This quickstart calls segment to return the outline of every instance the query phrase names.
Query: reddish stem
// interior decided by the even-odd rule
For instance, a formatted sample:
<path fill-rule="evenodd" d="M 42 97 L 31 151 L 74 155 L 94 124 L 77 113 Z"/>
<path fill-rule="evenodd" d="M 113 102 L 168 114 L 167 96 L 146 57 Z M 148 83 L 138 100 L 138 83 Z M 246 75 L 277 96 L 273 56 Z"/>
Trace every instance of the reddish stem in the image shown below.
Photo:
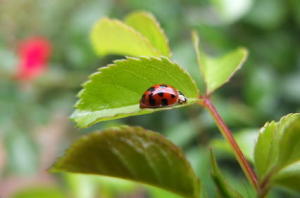
<path fill-rule="evenodd" d="M 257 180 L 256 174 L 255 173 L 246 159 L 239 146 L 235 140 L 230 130 L 227 126 L 215 107 L 211 102 L 208 96 L 204 96 L 206 97 L 201 97 L 202 101 L 198 104 L 200 104 L 207 108 L 213 117 L 220 131 L 224 137 L 229 143 L 230 144 L 239 163 L 243 171 L 248 179 L 252 184 L 257 191 L 259 191 L 259 186 Z"/>

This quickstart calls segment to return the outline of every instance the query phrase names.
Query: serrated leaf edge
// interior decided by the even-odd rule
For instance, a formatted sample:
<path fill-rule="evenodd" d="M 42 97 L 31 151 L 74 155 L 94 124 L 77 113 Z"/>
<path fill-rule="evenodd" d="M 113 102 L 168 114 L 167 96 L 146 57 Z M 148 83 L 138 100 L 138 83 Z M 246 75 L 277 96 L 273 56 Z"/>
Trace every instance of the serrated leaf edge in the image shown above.
<path fill-rule="evenodd" d="M 120 119 L 125 117 L 142 115 L 155 112 L 169 110 L 177 108 L 180 108 L 192 105 L 200 101 L 200 99 L 190 98 L 188 98 L 189 103 L 185 104 L 175 105 L 175 106 L 160 108 L 150 109 L 144 109 L 140 111 L 132 113 L 129 115 L 122 113 L 115 114 L 115 116 L 111 117 L 103 117 L 94 119 L 94 121 L 93 121 L 88 124 L 79 124 L 81 123 L 77 121 L 78 117 L 80 120 L 80 114 L 86 114 L 86 115 L 96 113 L 105 110 L 103 109 L 104 110 L 93 111 L 76 109 L 71 115 L 70 118 L 72 120 L 76 123 L 77 127 L 82 128 L 86 128 L 91 126 L 99 122 L 107 120 L 110 120 L 110 118 L 117 117 L 119 117 L 115 119 Z M 146 112 L 143 114 L 137 114 L 140 112 Z M 129 105 L 131 106 L 135 106 L 139 104 L 133 104 L 135 105 Z M 123 108 L 128 108 L 128 106 L 126 106 Z M 118 109 L 116 108 L 109 108 L 112 109 Z M 118 108 L 122 108 L 122 107 L 118 107 Z"/>
<path fill-rule="evenodd" d="M 161 33 L 161 34 L 164 38 L 164 40 L 168 50 L 168 57 L 172 57 L 172 53 L 169 45 L 169 41 L 168 37 L 167 37 L 165 32 L 156 18 L 152 13 L 146 11 L 140 10 L 142 11 L 138 11 L 131 13 L 130 14 L 126 16 L 124 21 L 126 22 L 127 17 L 131 16 L 129 15 L 137 14 L 137 13 L 142 14 L 146 16 L 147 16 L 152 19 L 155 24 L 157 25 L 158 29 Z M 161 52 L 160 50 L 156 48 L 159 52 Z M 136 31 L 138 32 L 137 29 Z"/>
<path fill-rule="evenodd" d="M 161 55 L 160 51 L 153 46 L 149 39 L 142 34 L 141 33 L 130 26 L 126 24 L 120 20 L 116 19 L 112 19 L 107 17 L 103 17 L 95 23 L 90 34 L 90 40 L 93 41 L 93 40 L 92 36 L 95 29 L 99 26 L 101 22 L 107 22 L 107 21 L 111 23 L 117 24 L 117 25 L 122 27 L 128 31 L 132 32 L 134 34 L 142 40 L 148 46 L 151 51 L 155 52 L 158 56 Z M 93 45 L 94 50 L 101 55 L 106 55 L 111 53 L 103 53 L 96 49 L 95 45 Z"/>
<path fill-rule="evenodd" d="M 165 61 L 171 64 L 176 66 L 184 73 L 188 76 L 189 76 L 194 87 L 197 91 L 197 95 L 199 95 L 199 89 L 196 84 L 196 83 L 189 73 L 177 64 L 169 59 L 168 57 L 164 56 L 157 57 L 155 56 L 144 56 L 136 57 L 126 56 L 125 59 L 122 59 L 114 60 L 113 63 L 106 65 L 108 66 L 101 67 L 94 73 L 89 76 L 87 81 L 82 84 L 82 88 L 77 95 L 77 99 L 78 98 L 80 99 L 75 103 L 74 107 L 79 109 L 78 106 L 81 102 L 81 97 L 84 93 L 85 89 L 88 85 L 92 83 L 94 77 L 101 74 L 101 71 L 108 69 L 111 69 L 112 67 L 116 67 L 120 66 L 117 64 L 129 61 L 134 61 L 141 62 L 145 60 L 150 61 L 153 59 L 157 61 Z M 81 110 L 87 110 L 85 109 L 80 109 Z M 96 110 L 90 110 L 93 111 L 98 111 Z"/>
<path fill-rule="evenodd" d="M 262 128 L 260 129 L 254 149 L 256 152 L 257 143 L 260 136 L 261 135 L 263 134 L 266 128 L 272 124 L 275 124 L 276 129 L 275 129 L 278 134 L 278 136 L 277 137 L 279 142 L 277 143 L 280 143 L 281 136 L 283 135 L 283 132 L 278 130 L 282 130 L 284 129 L 280 128 L 280 124 L 284 122 L 287 119 L 292 119 L 300 115 L 300 113 L 291 113 L 281 117 L 279 121 L 274 121 L 266 122 Z M 267 169 L 265 174 L 264 175 L 269 177 L 268 173 L 269 174 L 272 173 L 271 179 L 273 180 L 274 177 L 281 171 L 291 165 L 298 162 L 298 161 L 291 163 L 284 166 L 280 168 L 278 168 L 278 162 L 277 162 L 272 166 Z M 262 178 L 262 182 L 264 179 L 266 178 Z M 276 157 L 279 157 L 279 153 L 278 156 Z M 255 160 L 255 157 L 254 155 L 254 158 Z M 254 154 L 255 155 L 255 153 L 254 151 Z M 277 158 L 276 161 L 278 160 Z M 277 146 L 279 146 L 278 144 Z M 292 123 L 292 120 L 291 121 Z"/>

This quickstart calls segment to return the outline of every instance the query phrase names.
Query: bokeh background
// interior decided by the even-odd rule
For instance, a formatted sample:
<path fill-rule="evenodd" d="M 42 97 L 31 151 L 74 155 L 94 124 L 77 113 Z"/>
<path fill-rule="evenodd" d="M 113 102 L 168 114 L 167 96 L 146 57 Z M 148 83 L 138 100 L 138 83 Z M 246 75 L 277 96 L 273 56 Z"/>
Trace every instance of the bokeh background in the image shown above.
<path fill-rule="evenodd" d="M 137 0 L 0 0 L 0 198 L 58 198 L 62 197 L 87 198 L 101 197 L 106 198 L 124 197 L 131 198 L 170 198 L 175 196 L 157 189 L 119 180 L 87 176 L 60 174 L 51 174 L 46 171 L 58 156 L 77 138 L 84 134 L 100 129 L 121 124 L 139 125 L 162 133 L 183 149 L 202 181 L 207 197 L 215 197 L 216 191 L 210 176 L 209 147 L 214 148 L 223 172 L 230 183 L 246 197 L 254 197 L 254 193 L 241 172 L 228 147 L 224 142 L 209 114 L 199 107 L 195 106 L 100 123 L 90 128 L 79 130 L 68 118 L 73 109 L 77 93 L 88 76 L 99 68 L 122 56 L 99 57 L 94 53 L 88 36 L 93 24 L 103 16 L 107 16 L 121 19 L 131 11 L 140 10 L 150 11 L 157 17 L 169 38 L 174 60 L 193 74 L 196 81 L 200 81 L 190 35 L 192 28 L 199 33 L 202 47 L 211 54 L 218 55 L 229 51 L 239 46 L 244 46 L 249 49 L 250 55 L 245 65 L 232 80 L 216 93 L 213 99 L 225 120 L 234 132 L 249 160 L 258 130 L 266 121 L 275 120 L 288 113 L 300 111 L 300 0 Z M 300 196 L 277 187 L 269 196 L 275 198 Z M 38 51 L 32 52 L 32 46 L 37 47 Z M 39 58 L 31 60 L 32 53 Z"/>

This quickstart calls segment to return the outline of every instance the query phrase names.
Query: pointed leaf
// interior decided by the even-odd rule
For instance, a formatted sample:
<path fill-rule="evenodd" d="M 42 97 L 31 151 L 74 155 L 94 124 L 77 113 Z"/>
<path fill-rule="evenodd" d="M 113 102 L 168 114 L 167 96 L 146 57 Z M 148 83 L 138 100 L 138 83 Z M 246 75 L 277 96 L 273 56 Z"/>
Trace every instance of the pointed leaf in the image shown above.
<path fill-rule="evenodd" d="M 96 23 L 92 30 L 91 35 L 91 40 L 95 50 L 100 55 L 115 54 L 137 56 L 158 56 L 162 55 L 151 43 L 150 41 L 139 32 L 135 30 L 131 27 L 118 20 L 115 20 L 107 18 L 103 18 Z"/>
<path fill-rule="evenodd" d="M 71 117 L 71 118 L 75 120 L 79 127 L 87 127 L 100 121 L 120 118 L 135 115 L 139 115 L 149 113 L 156 111 L 165 110 L 170 108 L 146 109 L 139 109 L 139 102 L 141 97 L 146 90 L 153 85 L 162 83 L 170 85 L 181 91 L 188 99 L 187 105 L 192 104 L 198 101 L 198 90 L 194 82 L 188 73 L 183 70 L 177 65 L 166 58 L 151 58 L 141 57 L 139 58 L 128 58 L 124 60 L 115 61 L 114 64 L 108 66 L 100 69 L 97 73 L 91 75 L 90 80 L 85 84 L 83 89 L 79 95 L 79 100 L 76 105 L 76 110 Z M 173 107 L 181 107 L 186 105 L 176 105 Z"/>
<path fill-rule="evenodd" d="M 284 117 L 278 122 L 272 122 L 268 124 L 262 129 L 257 142 L 255 149 L 255 166 L 261 181 L 265 179 L 266 175 L 268 175 L 270 181 L 276 184 L 282 185 L 290 188 L 294 190 L 297 182 L 297 178 L 300 178 L 299 164 L 300 158 L 300 113 L 290 114 Z"/>
<path fill-rule="evenodd" d="M 181 150 L 169 141 L 159 134 L 139 127 L 132 127 L 124 126 L 117 128 L 112 128 L 99 132 L 92 133 L 81 138 L 75 142 L 63 156 L 54 165 L 51 170 L 56 171 L 101 175 L 122 178 L 156 186 L 170 191 L 188 198 L 198 198 L 200 193 L 199 186 L 199 182 L 192 169 Z"/>
<path fill-rule="evenodd" d="M 220 57 L 214 58 L 216 57 L 211 57 L 204 53 L 199 47 L 199 39 L 196 33 L 192 34 L 195 49 L 199 66 L 200 67 L 200 71 L 203 75 L 206 86 L 206 93 L 209 94 L 213 93 L 216 89 L 220 87 L 224 84 L 229 81 L 229 80 L 234 74 L 240 68 L 247 58 L 248 52 L 245 48 L 239 48 L 228 53 Z"/>
<path fill-rule="evenodd" d="M 168 40 L 164 32 L 155 18 L 151 13 L 139 11 L 140 12 L 134 12 L 128 15 L 125 20 L 125 23 L 130 26 L 147 38 L 148 38 L 151 43 L 161 54 L 162 55 L 169 57 L 171 56 L 170 49 L 169 50 Z"/>
<path fill-rule="evenodd" d="M 207 89 L 207 93 L 209 94 L 213 92 L 218 88 L 227 82 L 242 65 L 246 59 L 248 53 L 246 49 L 244 48 L 239 48 L 221 57 L 217 58 L 212 58 L 208 56 L 204 59 L 205 63 L 205 65 L 203 65 L 206 79 Z"/>

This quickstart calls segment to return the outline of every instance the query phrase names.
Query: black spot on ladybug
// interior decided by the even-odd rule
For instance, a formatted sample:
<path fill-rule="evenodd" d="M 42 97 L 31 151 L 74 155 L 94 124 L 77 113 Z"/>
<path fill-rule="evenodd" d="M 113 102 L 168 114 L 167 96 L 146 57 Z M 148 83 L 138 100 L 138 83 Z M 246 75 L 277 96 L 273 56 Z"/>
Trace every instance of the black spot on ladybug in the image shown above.
<path fill-rule="evenodd" d="M 156 102 L 154 98 L 151 96 L 153 96 L 152 92 L 149 96 L 149 102 L 151 106 L 155 106 Z"/>
<path fill-rule="evenodd" d="M 154 87 L 150 87 L 147 91 L 153 92 L 155 89 Z"/>
<path fill-rule="evenodd" d="M 161 97 L 165 96 L 164 95 L 164 94 L 165 93 L 161 92 L 157 94 Z"/>
<path fill-rule="evenodd" d="M 155 106 L 156 102 L 155 99 L 151 98 L 150 97 L 149 102 L 151 106 Z"/>
<path fill-rule="evenodd" d="M 174 105 L 186 103 L 187 100 L 182 93 L 178 90 L 169 85 L 163 84 L 157 84 L 153 85 L 145 91 L 140 100 L 140 107 L 141 109 L 146 108 L 153 108 L 166 107 Z"/>
<path fill-rule="evenodd" d="M 164 98 L 165 99 L 161 99 L 161 102 L 162 106 L 167 106 L 168 104 L 168 99 Z"/>

